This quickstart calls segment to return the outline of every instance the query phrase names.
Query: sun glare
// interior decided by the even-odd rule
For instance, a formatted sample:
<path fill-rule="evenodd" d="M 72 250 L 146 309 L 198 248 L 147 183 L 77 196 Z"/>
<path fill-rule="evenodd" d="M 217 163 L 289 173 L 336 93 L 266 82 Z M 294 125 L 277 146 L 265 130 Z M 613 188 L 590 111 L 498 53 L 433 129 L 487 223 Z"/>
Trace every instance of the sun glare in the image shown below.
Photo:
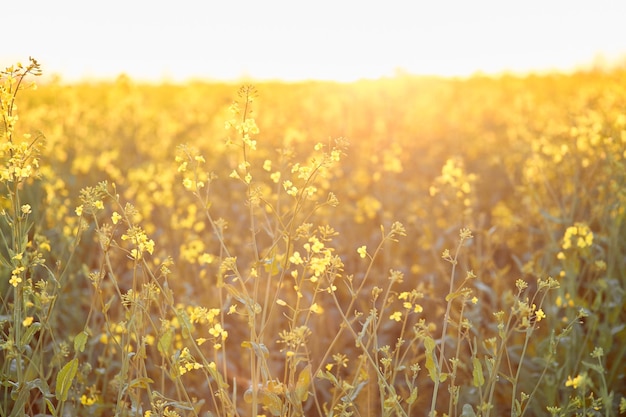
<path fill-rule="evenodd" d="M 228 80 L 249 79 L 276 79 L 289 81 L 312 79 L 347 81 L 393 75 L 398 71 L 414 74 L 453 76 L 466 76 L 476 72 L 571 70 L 601 56 L 612 62 L 626 54 L 626 30 L 619 20 L 626 7 L 604 1 L 592 3 L 560 0 L 547 3 L 534 0 L 514 5 L 491 0 L 471 2 L 449 1 L 427 4 L 398 1 L 379 3 L 321 1 L 311 4 L 277 1 L 260 2 L 240 1 L 202 4 L 183 0 L 175 9 L 168 5 L 113 1 L 97 9 L 76 0 L 64 0 L 59 2 L 41 2 L 35 10 L 28 10 L 16 2 L 7 5 L 9 32 L 19 34 L 19 40 L 3 47 L 0 59 L 5 64 L 36 55 L 49 73 L 57 73 L 67 80 L 111 78 L 123 72 L 134 78 L 151 81 L 200 79 Z M 28 30 L 21 23 L 29 21 Z"/>

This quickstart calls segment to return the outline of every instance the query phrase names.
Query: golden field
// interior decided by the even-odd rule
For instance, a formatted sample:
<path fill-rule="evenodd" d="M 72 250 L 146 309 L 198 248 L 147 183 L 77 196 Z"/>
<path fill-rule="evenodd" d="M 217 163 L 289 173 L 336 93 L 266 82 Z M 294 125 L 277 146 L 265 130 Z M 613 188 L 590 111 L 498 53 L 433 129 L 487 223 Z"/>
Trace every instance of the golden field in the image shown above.
<path fill-rule="evenodd" d="M 626 71 L 449 79 L 405 77 L 348 83 L 312 82 L 295 83 L 147 85 L 122 76 L 110 83 L 66 84 L 53 80 L 27 89 L 40 69 L 35 61 L 2 72 L 2 185 L 0 311 L 0 417 L 29 415 L 130 416 L 540 416 L 615 416 L 626 411 Z"/>

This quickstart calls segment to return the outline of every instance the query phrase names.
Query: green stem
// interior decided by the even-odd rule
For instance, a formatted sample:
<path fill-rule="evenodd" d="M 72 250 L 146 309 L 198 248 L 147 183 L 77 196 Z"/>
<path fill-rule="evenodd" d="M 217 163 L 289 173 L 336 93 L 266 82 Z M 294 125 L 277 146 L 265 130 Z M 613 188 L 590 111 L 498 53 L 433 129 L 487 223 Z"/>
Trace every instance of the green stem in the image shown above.
<path fill-rule="evenodd" d="M 436 410 L 435 411 L 439 387 L 441 380 L 441 374 L 445 358 L 445 347 L 448 324 L 450 320 L 450 315 L 453 298 L 451 296 L 448 302 L 447 301 L 446 311 L 444 315 L 444 319 L 441 337 L 441 344 L 439 352 L 437 376 L 434 382 L 434 387 L 431 402 L 431 408 L 428 416 L 435 416 Z M 450 277 L 450 285 L 448 294 L 452 294 L 454 289 L 454 279 L 458 262 L 458 255 L 465 239 L 461 238 L 457 246 L 454 258 L 452 262 L 452 269 Z"/>

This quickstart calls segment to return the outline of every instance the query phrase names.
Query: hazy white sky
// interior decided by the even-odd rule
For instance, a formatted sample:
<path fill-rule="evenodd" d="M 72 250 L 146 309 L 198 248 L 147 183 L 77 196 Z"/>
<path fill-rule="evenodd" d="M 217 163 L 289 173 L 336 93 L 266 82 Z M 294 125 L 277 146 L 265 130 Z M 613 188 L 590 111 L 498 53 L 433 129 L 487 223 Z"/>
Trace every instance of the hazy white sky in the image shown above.
<path fill-rule="evenodd" d="M 136 79 L 184 81 L 189 78 L 237 79 L 243 76 L 263 79 L 274 78 L 293 80 L 310 78 L 347 80 L 393 74 L 397 67 L 418 74 L 467 75 L 479 70 L 485 72 L 567 69 L 590 63 L 599 53 L 609 60 L 626 56 L 626 0 L 534 0 L 516 1 L 492 0 L 422 1 L 260 0 L 148 1 L 32 0 L 3 2 L 3 38 L 0 49 L 0 65 L 4 67 L 32 56 L 40 61 L 46 74 L 58 73 L 67 81 L 88 78 L 112 78 L 123 72 Z"/>

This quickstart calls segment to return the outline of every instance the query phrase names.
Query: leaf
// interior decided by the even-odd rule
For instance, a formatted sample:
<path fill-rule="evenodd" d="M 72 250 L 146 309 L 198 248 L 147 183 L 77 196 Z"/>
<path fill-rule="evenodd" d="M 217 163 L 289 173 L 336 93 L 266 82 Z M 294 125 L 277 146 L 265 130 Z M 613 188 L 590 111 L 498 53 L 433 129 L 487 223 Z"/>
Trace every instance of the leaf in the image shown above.
<path fill-rule="evenodd" d="M 414 387 L 411 391 L 411 392 L 410 396 L 406 399 L 406 402 L 410 405 L 414 403 L 417 399 L 418 395 L 418 391 L 417 387 Z"/>
<path fill-rule="evenodd" d="M 147 377 L 141 377 L 133 379 L 129 384 L 128 387 L 130 389 L 137 387 L 144 389 L 148 388 L 150 384 L 154 383 L 154 382 L 151 378 Z"/>
<path fill-rule="evenodd" d="M 483 372 L 482 365 L 479 359 L 475 357 L 472 359 L 473 369 L 473 385 L 476 387 L 482 387 L 485 381 L 484 378 Z"/>
<path fill-rule="evenodd" d="M 27 329 L 23 335 L 22 334 L 21 341 L 20 341 L 22 346 L 29 344 L 33 336 L 39 331 L 42 326 L 40 322 L 33 322 Z"/>
<path fill-rule="evenodd" d="M 296 383 L 295 392 L 297 398 L 302 404 L 307 400 L 309 392 L 308 393 L 309 386 L 311 382 L 311 365 L 309 364 L 299 373 L 298 379 Z"/>
<path fill-rule="evenodd" d="M 462 408 L 462 412 L 460 417 L 476 417 L 474 410 L 470 404 L 464 404 Z"/>
<path fill-rule="evenodd" d="M 45 402 L 48 408 L 48 409 L 53 416 L 57 415 L 57 413 L 56 409 L 51 401 L 47 398 L 45 398 Z"/>
<path fill-rule="evenodd" d="M 117 297 L 113 296 L 107 302 L 102 309 L 102 313 L 105 314 L 108 312 L 116 298 Z"/>
<path fill-rule="evenodd" d="M 514 407 L 511 413 L 512 416 L 520 416 L 521 414 L 521 404 L 519 400 L 515 398 L 514 403 Z"/>
<path fill-rule="evenodd" d="M 348 395 L 341 397 L 341 400 L 345 402 L 351 402 L 355 401 L 359 394 L 366 385 L 368 381 L 362 381 L 355 387 L 353 389 L 349 390 Z"/>
<path fill-rule="evenodd" d="M 69 390 L 78 370 L 78 359 L 74 357 L 71 361 L 64 365 L 57 376 L 56 380 L 55 395 L 58 401 L 66 401 L 68 396 Z"/>
<path fill-rule="evenodd" d="M 258 396 L 259 402 L 275 416 L 279 416 L 283 414 L 282 413 L 283 404 L 279 396 L 274 393 L 264 389 L 259 389 Z"/>
<path fill-rule="evenodd" d="M 582 361 L 582 364 L 591 369 L 592 369 L 600 374 L 604 374 L 605 372 L 605 370 L 602 365 L 599 364 L 586 361 Z"/>
<path fill-rule="evenodd" d="M 450 293 L 445 297 L 445 301 L 448 302 L 453 299 L 457 298 L 463 294 L 463 289 L 459 290 L 458 290 L 452 293 Z"/>
<path fill-rule="evenodd" d="M 336 386 L 341 385 L 335 376 L 335 375 L 328 371 L 321 371 L 321 369 L 319 373 L 318 371 L 317 377 L 321 379 L 325 379 L 331 382 L 332 384 Z"/>
<path fill-rule="evenodd" d="M 435 341 L 431 337 L 427 336 L 424 341 L 426 352 L 426 367 L 429 373 L 429 375 L 432 381 L 435 382 L 440 378 L 438 369 L 434 360 L 434 354 L 433 354 L 435 346 Z"/>
<path fill-rule="evenodd" d="M 270 276 L 273 276 L 277 275 L 280 271 L 280 263 L 275 256 L 265 262 L 263 266 L 264 266 L 265 273 L 266 272 L 270 274 Z"/>
<path fill-rule="evenodd" d="M 263 260 L 263 265 L 265 272 L 270 273 L 271 277 L 277 275 L 280 271 L 282 266 L 281 263 L 284 256 L 277 255 L 277 248 L 275 245 L 266 256 L 264 262 Z"/>
<path fill-rule="evenodd" d="M 173 335 L 173 330 L 170 328 L 160 337 L 157 346 L 158 350 L 163 357 L 169 356 L 169 352 L 171 351 Z"/>
<path fill-rule="evenodd" d="M 88 336 L 87 332 L 83 331 L 82 330 L 74 339 L 74 350 L 77 352 L 83 352 L 85 348 L 87 340 L 88 340 Z"/>
<path fill-rule="evenodd" d="M 27 386 L 29 391 L 33 389 L 38 389 L 43 396 L 46 397 L 50 397 L 54 396 L 50 393 L 49 387 L 46 381 L 39 378 L 34 379 L 34 380 L 27 382 L 26 386 Z"/>

